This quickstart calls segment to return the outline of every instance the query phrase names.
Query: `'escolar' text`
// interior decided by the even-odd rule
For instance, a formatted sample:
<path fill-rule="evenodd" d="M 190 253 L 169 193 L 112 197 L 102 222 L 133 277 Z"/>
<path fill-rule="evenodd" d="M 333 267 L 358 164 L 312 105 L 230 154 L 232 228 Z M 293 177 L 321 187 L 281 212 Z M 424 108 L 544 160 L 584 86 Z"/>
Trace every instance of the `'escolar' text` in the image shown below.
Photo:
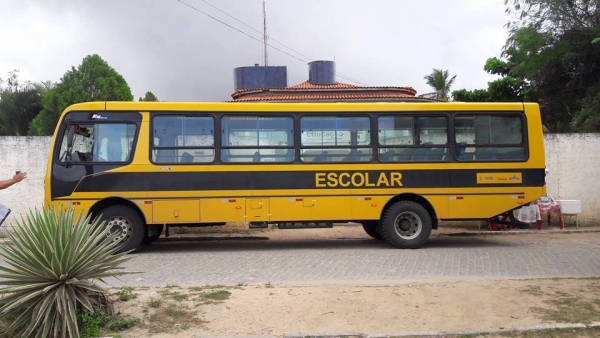
<path fill-rule="evenodd" d="M 315 173 L 315 186 L 319 188 L 330 187 L 330 188 L 341 187 L 402 187 L 401 178 L 402 180 L 402 174 L 398 172 L 383 172 L 378 174 L 374 173 L 363 173 L 359 172 L 351 173 L 344 172 L 342 173 Z"/>

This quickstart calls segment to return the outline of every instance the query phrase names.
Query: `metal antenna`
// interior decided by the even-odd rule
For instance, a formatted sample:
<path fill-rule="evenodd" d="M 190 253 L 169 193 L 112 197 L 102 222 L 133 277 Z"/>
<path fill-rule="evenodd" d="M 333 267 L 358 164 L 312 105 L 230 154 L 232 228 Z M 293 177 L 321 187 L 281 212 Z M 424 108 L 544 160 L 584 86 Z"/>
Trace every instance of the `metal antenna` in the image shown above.
<path fill-rule="evenodd" d="M 262 5 L 263 3 L 263 34 L 264 54 L 264 66 L 268 66 L 268 62 L 267 43 L 267 39 L 268 39 L 267 35 L 266 16 L 266 10 L 265 1 L 263 0 Z"/>

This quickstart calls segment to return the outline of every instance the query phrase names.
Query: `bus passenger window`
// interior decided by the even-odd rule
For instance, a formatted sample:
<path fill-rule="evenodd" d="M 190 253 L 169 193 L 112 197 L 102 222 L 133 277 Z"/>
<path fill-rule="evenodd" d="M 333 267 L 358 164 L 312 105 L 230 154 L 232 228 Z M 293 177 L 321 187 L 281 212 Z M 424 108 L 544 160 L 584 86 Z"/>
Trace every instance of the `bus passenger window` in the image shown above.
<path fill-rule="evenodd" d="M 445 161 L 449 160 L 447 117 L 442 116 L 429 116 L 419 117 L 403 115 L 397 115 L 385 116 L 378 117 L 378 136 L 379 158 L 380 162 L 416 162 Z"/>
<path fill-rule="evenodd" d="M 327 162 L 346 162 L 351 163 L 371 161 L 372 157 L 370 122 L 369 118 L 360 116 L 352 117 L 322 116 L 307 116 L 300 119 L 301 146 L 300 149 L 302 162 L 314 162 L 318 163 Z"/>
<path fill-rule="evenodd" d="M 290 117 L 270 117 L 248 116 L 224 116 L 221 121 L 221 128 L 222 132 L 221 141 L 221 162 L 226 163 L 280 163 L 293 162 L 294 156 L 293 119 Z"/>
<path fill-rule="evenodd" d="M 215 149 L 214 138 L 215 122 L 213 117 L 205 116 L 183 115 L 157 115 L 152 119 L 153 143 L 151 151 L 153 163 L 168 164 L 212 163 L 215 159 Z"/>

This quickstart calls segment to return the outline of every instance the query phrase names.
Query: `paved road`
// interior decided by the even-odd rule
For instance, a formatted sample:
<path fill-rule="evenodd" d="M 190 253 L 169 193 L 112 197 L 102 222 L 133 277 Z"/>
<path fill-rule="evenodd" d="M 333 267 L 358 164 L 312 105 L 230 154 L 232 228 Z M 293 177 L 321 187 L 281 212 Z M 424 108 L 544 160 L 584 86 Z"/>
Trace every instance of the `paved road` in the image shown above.
<path fill-rule="evenodd" d="M 359 227 L 349 232 L 327 238 L 273 238 L 266 240 L 230 240 L 187 242 L 160 242 L 146 247 L 135 253 L 125 267 L 131 271 L 143 271 L 144 273 L 121 277 L 120 281 L 110 279 L 109 283 L 114 286 L 133 285 L 164 286 L 168 284 L 186 285 L 219 284 L 257 284 L 272 283 L 295 284 L 329 284 L 333 283 L 368 284 L 375 282 L 386 284 L 403 283 L 425 279 L 449 277 L 501 278 L 568 277 L 600 276 L 600 233 L 484 236 L 452 237 L 442 236 L 432 237 L 425 247 L 417 250 L 395 250 L 381 242 L 367 238 Z M 284 231 L 305 231 L 301 230 L 279 230 Z"/>

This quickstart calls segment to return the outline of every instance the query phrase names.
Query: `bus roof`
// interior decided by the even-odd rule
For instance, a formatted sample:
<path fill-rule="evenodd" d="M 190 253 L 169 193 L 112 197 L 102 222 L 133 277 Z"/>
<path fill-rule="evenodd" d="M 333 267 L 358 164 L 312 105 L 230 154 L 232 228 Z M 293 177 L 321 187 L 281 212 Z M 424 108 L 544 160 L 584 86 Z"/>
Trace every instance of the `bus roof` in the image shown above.
<path fill-rule="evenodd" d="M 75 104 L 68 107 L 64 112 L 73 111 L 148 111 L 175 112 L 188 111 L 227 112 L 288 112 L 301 111 L 306 112 L 333 111 L 341 111 L 345 112 L 358 111 L 362 112 L 369 111 L 373 112 L 380 111 L 476 111 L 480 110 L 489 111 L 522 111 L 525 105 L 537 105 L 536 103 L 506 102 L 398 102 L 268 102 L 252 103 L 230 102 L 140 102 L 118 101 L 108 101 L 106 102 L 91 102 Z"/>

